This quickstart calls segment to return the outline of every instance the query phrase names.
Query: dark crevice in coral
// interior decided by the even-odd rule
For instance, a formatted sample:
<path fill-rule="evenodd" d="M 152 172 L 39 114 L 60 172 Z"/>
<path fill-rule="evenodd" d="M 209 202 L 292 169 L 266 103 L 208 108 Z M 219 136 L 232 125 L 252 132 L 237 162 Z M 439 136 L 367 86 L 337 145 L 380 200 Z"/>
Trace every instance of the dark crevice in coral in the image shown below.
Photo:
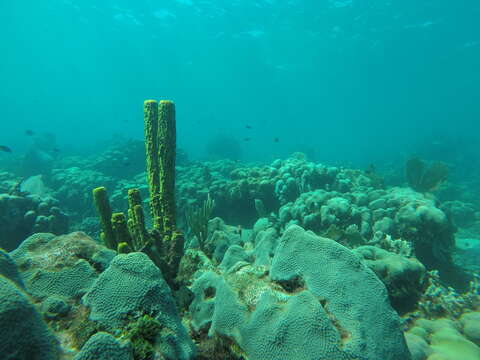
<path fill-rule="evenodd" d="M 327 304 L 327 303 L 326 299 L 321 299 L 319 300 L 322 307 L 325 308 Z"/>
<path fill-rule="evenodd" d="M 293 293 L 298 292 L 305 289 L 305 284 L 304 279 L 300 276 L 298 275 L 293 278 L 288 280 L 280 280 L 276 281 L 282 288 L 285 291 L 289 293 Z"/>
<path fill-rule="evenodd" d="M 197 346 L 198 354 L 195 358 L 195 360 L 248 360 L 244 351 L 240 348 L 236 342 L 228 337 L 216 335 L 212 337 L 208 337 L 208 330 L 203 330 L 195 334 L 193 338 Z"/>
<path fill-rule="evenodd" d="M 327 301 L 326 299 L 320 299 L 320 302 L 330 321 L 332 325 L 338 332 L 340 337 L 339 342 L 338 346 L 343 349 L 346 344 L 351 338 L 351 333 L 346 330 L 340 323 L 339 321 L 333 313 L 329 311 Z"/>
<path fill-rule="evenodd" d="M 210 286 L 205 289 L 204 290 L 204 298 L 206 299 L 210 299 L 215 297 L 216 293 L 216 289 L 213 287 Z"/>

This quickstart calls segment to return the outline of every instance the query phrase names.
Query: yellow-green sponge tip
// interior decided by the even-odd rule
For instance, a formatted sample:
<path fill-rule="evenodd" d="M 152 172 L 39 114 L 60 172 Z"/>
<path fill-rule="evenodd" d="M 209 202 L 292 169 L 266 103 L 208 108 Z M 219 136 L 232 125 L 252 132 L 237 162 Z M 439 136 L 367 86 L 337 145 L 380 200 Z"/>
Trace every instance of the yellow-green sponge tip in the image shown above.
<path fill-rule="evenodd" d="M 98 187 L 93 189 L 92 193 L 94 201 L 98 214 L 100 218 L 103 232 L 101 237 L 106 246 L 111 249 L 116 249 L 116 243 L 111 221 L 112 212 L 109 201 L 107 192 L 105 187 Z"/>
<path fill-rule="evenodd" d="M 126 254 L 132 252 L 132 251 L 129 245 L 125 242 L 122 242 L 118 244 L 117 248 L 117 252 L 120 254 Z"/>

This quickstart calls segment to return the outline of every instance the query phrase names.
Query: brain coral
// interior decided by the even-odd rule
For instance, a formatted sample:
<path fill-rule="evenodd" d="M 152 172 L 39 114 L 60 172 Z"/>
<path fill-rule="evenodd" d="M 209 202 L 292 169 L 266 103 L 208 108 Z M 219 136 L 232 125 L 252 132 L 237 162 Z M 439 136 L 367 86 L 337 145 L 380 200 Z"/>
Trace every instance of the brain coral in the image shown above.
<path fill-rule="evenodd" d="M 23 280 L 18 271 L 17 267 L 15 263 L 8 253 L 4 250 L 0 248 L 0 276 L 4 276 L 14 282 L 18 287 L 24 288 Z"/>
<path fill-rule="evenodd" d="M 195 297 L 190 307 L 193 329 L 198 332 L 208 331 L 209 336 L 226 336 L 235 342 L 243 355 L 250 360 L 325 360 L 329 359 L 362 360 L 409 360 L 410 354 L 401 330 L 398 316 L 389 304 L 387 292 L 383 284 L 370 269 L 366 266 L 348 249 L 330 239 L 321 238 L 297 226 L 290 226 L 281 238 L 275 252 L 269 274 L 259 271 L 258 267 L 243 263 L 234 274 L 231 270 L 223 274 L 207 271 L 194 281 L 192 288 Z"/>
<path fill-rule="evenodd" d="M 82 348 L 80 352 L 74 357 L 74 360 L 132 360 L 133 358 L 132 351 L 128 345 L 122 345 L 115 337 L 108 333 L 102 332 L 98 332 L 89 339 Z"/>
<path fill-rule="evenodd" d="M 342 346 L 342 352 L 350 354 L 356 357 L 372 360 L 377 359 L 409 359 L 409 353 L 402 333 L 400 329 L 400 323 L 397 315 L 389 304 L 387 291 L 383 284 L 351 251 L 332 240 L 320 237 L 297 226 L 291 226 L 285 232 L 281 239 L 272 263 L 270 274 L 272 279 L 281 283 L 299 279 L 309 291 L 319 299 L 325 309 L 335 320 L 336 327 L 342 332 L 348 334 L 348 339 L 344 340 Z"/>
<path fill-rule="evenodd" d="M 398 312 L 403 313 L 414 309 L 421 294 L 421 290 L 424 286 L 426 279 L 426 268 L 415 258 L 410 258 L 373 246 L 361 246 L 353 250 L 353 251 L 380 278 L 387 288 L 392 305 Z"/>
<path fill-rule="evenodd" d="M 106 249 L 82 232 L 75 232 L 67 235 L 57 236 L 46 233 L 37 233 L 24 240 L 20 246 L 11 253 L 12 259 L 16 262 L 25 282 L 26 288 L 31 295 L 37 298 L 42 299 L 52 295 L 57 295 L 70 298 L 80 298 L 93 283 L 97 276 L 97 271 L 106 266 L 105 262 L 113 257 L 114 252 Z M 103 253 L 108 260 L 99 259 Z"/>
<path fill-rule="evenodd" d="M 164 335 L 160 334 L 160 346 L 166 359 L 189 359 L 194 357 L 195 351 L 194 346 L 187 334 L 178 315 L 171 292 L 160 271 L 149 258 L 146 254 L 138 252 L 126 254 L 120 254 L 114 258 L 107 269 L 101 273 L 93 285 L 83 298 L 83 303 L 91 309 L 90 318 L 109 328 L 121 327 L 128 317 L 144 313 L 156 318 L 162 324 Z"/>
<path fill-rule="evenodd" d="M 54 360 L 59 359 L 56 340 L 47 328 L 46 324 L 42 321 L 41 317 L 27 297 L 14 283 L 0 275 L 0 358 L 4 360 Z"/>

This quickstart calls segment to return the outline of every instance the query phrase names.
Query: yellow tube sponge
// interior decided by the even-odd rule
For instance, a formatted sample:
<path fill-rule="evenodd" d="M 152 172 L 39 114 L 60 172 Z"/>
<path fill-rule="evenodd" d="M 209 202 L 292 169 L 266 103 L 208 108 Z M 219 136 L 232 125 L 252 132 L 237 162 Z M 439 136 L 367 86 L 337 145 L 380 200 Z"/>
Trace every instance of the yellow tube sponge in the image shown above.
<path fill-rule="evenodd" d="M 112 212 L 109 201 L 106 189 L 105 187 L 96 187 L 92 192 L 94 201 L 98 214 L 100 218 L 102 229 L 101 238 L 106 246 L 111 249 L 117 250 L 117 245 L 111 222 Z"/>
<path fill-rule="evenodd" d="M 176 148 L 176 130 L 175 107 L 174 102 L 167 100 L 162 100 L 159 105 L 158 114 L 158 160 L 160 180 L 160 203 L 162 208 L 163 224 L 163 231 L 167 233 L 172 233 L 176 228 L 175 217 L 176 208 L 175 203 L 175 170 Z"/>

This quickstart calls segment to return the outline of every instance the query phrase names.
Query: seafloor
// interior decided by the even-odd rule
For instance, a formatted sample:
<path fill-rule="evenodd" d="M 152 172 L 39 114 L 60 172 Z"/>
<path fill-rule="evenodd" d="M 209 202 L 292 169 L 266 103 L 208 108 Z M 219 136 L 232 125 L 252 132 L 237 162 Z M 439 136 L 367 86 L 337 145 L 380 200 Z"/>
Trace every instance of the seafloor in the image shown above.
<path fill-rule="evenodd" d="M 184 234 L 168 232 L 168 224 L 160 224 L 164 232 L 145 230 L 158 227 L 151 221 L 143 141 L 119 141 L 101 153 L 90 156 L 61 156 L 39 176 L 21 177 L 11 163 L 0 175 L 0 278 L 0 359 L 30 360 L 71 359 L 139 359 L 360 360 L 479 360 L 480 352 L 479 268 L 480 264 L 480 185 L 471 180 L 448 180 L 440 163 L 429 164 L 415 158 L 405 165 L 383 171 L 351 169 L 312 162 L 300 153 L 265 164 L 248 164 L 233 160 L 189 161 L 184 153 L 177 151 L 176 196 L 177 227 Z M 124 211 L 128 217 L 117 217 L 111 226 L 119 246 L 112 249 L 104 222 L 98 219 L 91 190 L 104 185 L 110 203 L 97 203 L 97 207 L 110 206 L 114 213 Z M 143 199 L 144 219 L 140 204 L 127 190 L 136 188 Z M 160 235 L 169 238 L 152 246 L 134 239 L 158 239 Z M 168 256 L 177 250 L 178 258 Z M 173 242 L 180 235 L 183 242 Z"/>

